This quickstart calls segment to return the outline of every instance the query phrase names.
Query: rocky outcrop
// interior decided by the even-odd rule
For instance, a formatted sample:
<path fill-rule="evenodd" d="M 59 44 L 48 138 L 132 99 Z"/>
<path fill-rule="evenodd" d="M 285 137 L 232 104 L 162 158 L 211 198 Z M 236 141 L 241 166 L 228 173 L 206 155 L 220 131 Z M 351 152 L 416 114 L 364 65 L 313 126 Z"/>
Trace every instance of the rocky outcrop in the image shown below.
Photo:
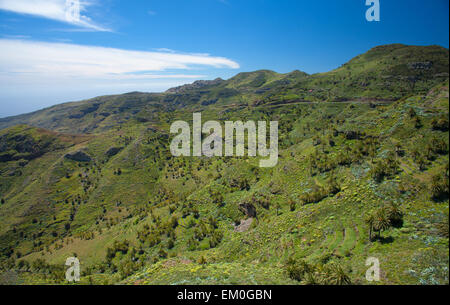
<path fill-rule="evenodd" d="M 78 152 L 66 154 L 65 157 L 67 159 L 79 162 L 89 162 L 92 160 L 90 156 L 86 153 L 82 151 L 76 151 Z"/>
<path fill-rule="evenodd" d="M 242 220 L 239 225 L 235 226 L 234 231 L 237 232 L 245 232 L 249 230 L 254 219 L 253 218 L 249 218 L 245 220 Z"/>

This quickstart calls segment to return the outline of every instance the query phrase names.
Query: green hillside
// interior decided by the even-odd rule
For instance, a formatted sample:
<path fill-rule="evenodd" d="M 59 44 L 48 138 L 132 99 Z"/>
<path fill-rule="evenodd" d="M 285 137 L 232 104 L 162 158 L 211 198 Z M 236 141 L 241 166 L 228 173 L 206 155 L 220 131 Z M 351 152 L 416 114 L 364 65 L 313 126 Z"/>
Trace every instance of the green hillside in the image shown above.
<path fill-rule="evenodd" d="M 448 49 L 436 46 L 425 47 L 388 45 L 377 47 L 330 72 L 311 75 L 298 71 L 284 74 L 264 70 L 239 74 L 228 80 L 201 81 L 156 94 L 134 92 L 122 95 L 99 97 L 85 101 L 58 105 L 29 114 L 0 119 L 0 283 L 43 284 L 64 283 L 65 259 L 76 254 L 82 265 L 82 284 L 370 284 L 365 279 L 367 257 L 378 257 L 381 268 L 381 284 L 448 284 L 449 156 Z M 280 152 L 278 165 L 273 168 L 258 168 L 258 158 L 211 158 L 173 157 L 170 152 L 170 124 L 177 120 L 192 121 L 192 112 L 202 112 L 202 120 L 279 121 Z"/>

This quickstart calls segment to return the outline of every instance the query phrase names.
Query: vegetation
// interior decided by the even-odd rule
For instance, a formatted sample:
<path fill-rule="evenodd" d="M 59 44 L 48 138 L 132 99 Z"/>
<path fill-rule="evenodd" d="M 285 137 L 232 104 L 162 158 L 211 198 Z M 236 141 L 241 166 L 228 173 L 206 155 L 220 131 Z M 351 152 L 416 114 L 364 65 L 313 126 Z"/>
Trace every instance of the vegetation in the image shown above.
<path fill-rule="evenodd" d="M 100 97 L 82 102 L 59 105 L 33 113 L 0 120 L 0 283 L 49 284 L 64 283 L 66 257 L 77 256 L 82 264 L 82 284 L 364 284 L 368 256 L 379 258 L 383 272 L 380 284 L 448 284 L 448 196 L 449 192 L 448 147 L 448 50 L 437 46 L 423 47 L 389 45 L 377 47 L 330 72 L 310 75 L 297 71 L 281 74 L 266 70 L 240 74 L 230 79 L 196 83 L 156 94 L 134 92 L 122 95 Z M 202 120 L 279 121 L 279 164 L 273 168 L 258 168 L 258 158 L 242 157 L 205 158 L 171 157 L 169 125 L 177 120 L 192 120 L 192 112 L 202 112 Z M 431 62 L 427 69 L 419 69 L 422 62 Z"/>

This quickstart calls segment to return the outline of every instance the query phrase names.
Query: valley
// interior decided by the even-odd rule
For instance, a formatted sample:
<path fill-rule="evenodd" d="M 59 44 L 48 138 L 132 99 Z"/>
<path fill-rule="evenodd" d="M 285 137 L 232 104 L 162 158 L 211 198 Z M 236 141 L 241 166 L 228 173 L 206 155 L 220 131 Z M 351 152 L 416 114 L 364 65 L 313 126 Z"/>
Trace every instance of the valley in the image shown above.
<path fill-rule="evenodd" d="M 449 157 L 448 153 L 449 137 L 448 49 L 437 46 L 420 47 L 394 44 L 376 47 L 329 72 L 310 75 L 299 71 L 283 74 L 265 70 L 239 74 L 227 80 L 201 81 L 159 93 L 134 92 L 57 105 L 32 113 L 0 119 L 0 283 L 27 284 L 65 284 L 66 257 L 78 257 L 81 263 L 81 284 L 290 284 L 371 284 L 365 278 L 367 257 L 379 258 L 381 271 L 379 284 L 448 284 Z M 273 167 L 260 167 L 261 156 L 174 157 L 169 148 L 175 135 L 170 132 L 172 123 L 181 120 L 193 126 L 193 113 L 201 113 L 202 121 L 216 121 L 223 126 L 226 121 L 278 121 L 278 163 Z"/>

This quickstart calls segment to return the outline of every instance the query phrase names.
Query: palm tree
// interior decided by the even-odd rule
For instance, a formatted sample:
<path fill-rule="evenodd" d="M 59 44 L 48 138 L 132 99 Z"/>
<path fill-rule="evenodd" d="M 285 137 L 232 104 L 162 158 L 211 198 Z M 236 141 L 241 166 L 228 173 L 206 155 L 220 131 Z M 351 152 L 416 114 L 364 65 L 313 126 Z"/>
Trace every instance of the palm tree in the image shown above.
<path fill-rule="evenodd" d="M 335 262 L 331 262 L 322 269 L 323 274 L 323 278 L 322 280 L 323 284 L 330 285 L 347 285 L 351 284 L 351 282 L 350 278 L 343 269 L 340 264 L 339 264 Z"/>
<path fill-rule="evenodd" d="M 372 235 L 373 231 L 378 233 L 378 238 L 379 238 L 382 231 L 386 230 L 391 226 L 391 222 L 388 215 L 386 208 L 382 207 L 371 214 L 369 216 L 366 220 L 367 225 L 368 223 L 369 229 L 369 240 L 372 241 L 373 239 Z"/>
<path fill-rule="evenodd" d="M 384 210 L 385 208 L 386 215 L 389 221 L 391 226 L 397 227 L 401 227 L 403 223 L 403 214 L 401 210 L 400 209 L 399 205 L 393 202 L 389 202 L 385 207 Z"/>
<path fill-rule="evenodd" d="M 391 223 L 386 212 L 386 209 L 382 208 L 378 210 L 375 215 L 375 220 L 373 228 L 374 231 L 378 233 L 378 237 L 380 237 L 381 231 L 387 230 L 391 225 Z"/>
<path fill-rule="evenodd" d="M 366 222 L 368 224 L 369 230 L 369 241 L 372 241 L 372 234 L 375 221 L 375 217 L 374 212 L 367 217 Z"/>

